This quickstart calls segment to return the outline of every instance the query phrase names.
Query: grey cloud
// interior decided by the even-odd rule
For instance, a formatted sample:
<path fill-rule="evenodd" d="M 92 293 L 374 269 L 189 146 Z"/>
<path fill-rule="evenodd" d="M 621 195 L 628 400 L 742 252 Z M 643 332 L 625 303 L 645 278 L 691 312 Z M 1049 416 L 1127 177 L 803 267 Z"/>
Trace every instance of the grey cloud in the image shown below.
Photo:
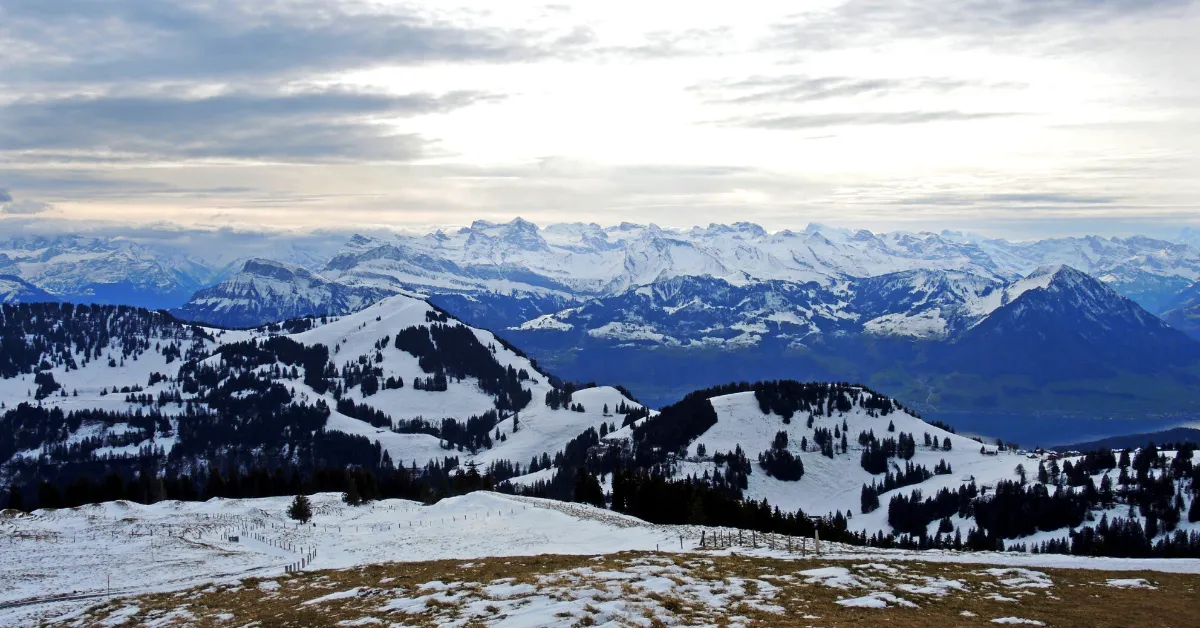
<path fill-rule="evenodd" d="M 7 189 L 0 188 L 0 215 L 28 215 L 39 214 L 54 209 L 52 204 L 34 200 L 27 199 L 15 200 L 11 194 Z"/>
<path fill-rule="evenodd" d="M 710 54 L 717 50 L 730 33 L 729 28 L 712 28 L 710 29 L 688 29 L 680 31 L 659 31 L 646 34 L 644 43 L 629 46 L 600 48 L 594 52 L 603 55 L 620 56 L 643 60 L 667 59 Z"/>
<path fill-rule="evenodd" d="M 1065 23 L 1081 26 L 1105 23 L 1131 16 L 1186 7 L 1190 0 L 850 0 L 830 10 L 797 14 L 787 21 L 772 26 L 770 34 L 762 44 L 767 47 L 806 50 L 834 48 L 852 44 L 869 45 L 882 41 L 923 38 L 953 38 L 966 45 L 994 46 L 1000 38 L 1020 38 L 1040 46 L 1061 45 L 1061 39 L 1047 40 L 1042 36 L 1041 27 Z"/>
<path fill-rule="evenodd" d="M 946 193 L 903 198 L 895 200 L 895 204 L 966 207 L 990 206 L 1000 209 L 1010 209 L 1015 205 L 1044 207 L 1065 206 L 1079 206 L 1100 205 L 1111 206 L 1122 201 L 1120 197 L 1063 193 L 1044 192 L 1040 193 L 1006 193 L 977 195 Z"/>
<path fill-rule="evenodd" d="M 714 82 L 693 86 L 691 90 L 699 93 L 711 104 L 793 103 L 819 101 L 836 98 L 866 95 L 879 95 L 900 91 L 931 91 L 944 92 L 971 86 L 987 86 L 980 83 L 955 79 L 927 78 L 900 79 L 892 78 L 857 78 L 832 76 L 816 77 L 805 75 L 788 75 L 784 76 L 759 76 L 731 81 Z"/>
<path fill-rule="evenodd" d="M 995 194 L 982 197 L 988 201 L 997 202 L 1059 204 L 1083 204 L 1087 205 L 1098 204 L 1111 204 L 1117 202 L 1118 198 L 1107 196 L 1081 195 L 1046 193 L 1015 193 L 1013 194 Z"/>
<path fill-rule="evenodd" d="M 0 116 L 8 122 L 0 130 L 0 151 L 46 151 L 70 156 L 71 151 L 94 151 L 110 159 L 155 157 L 164 158 L 231 158 L 292 160 L 304 162 L 367 159 L 407 160 L 420 156 L 430 147 L 426 140 L 416 135 L 397 135 L 377 122 L 382 120 L 445 112 L 497 97 L 473 92 L 458 92 L 442 95 L 420 94 L 395 95 L 337 90 L 292 94 L 233 93 L 198 99 L 152 96 L 77 98 L 45 101 L 28 99 L 0 106 Z"/>
<path fill-rule="evenodd" d="M 962 121 L 1021 115 L 1016 113 L 1006 112 L 968 112 L 953 110 L 934 111 L 821 113 L 806 114 L 740 117 L 717 122 L 721 125 L 772 130 L 801 130 L 845 126 L 885 126 L 908 125 L 953 121 Z"/>
<path fill-rule="evenodd" d="M 0 44 L 9 54 L 4 63 L 6 82 L 104 82 L 164 80 L 232 79 L 261 76 L 285 76 L 396 64 L 424 64 L 446 61 L 514 62 L 547 56 L 558 50 L 543 33 L 462 26 L 408 11 L 381 9 L 375 4 L 313 0 L 264 3 L 222 0 L 171 2 L 156 0 L 7 0 L 0 15 Z"/>
<path fill-rule="evenodd" d="M 21 215 L 27 215 L 38 214 L 55 209 L 53 204 L 27 199 L 0 203 L 0 214 Z"/>

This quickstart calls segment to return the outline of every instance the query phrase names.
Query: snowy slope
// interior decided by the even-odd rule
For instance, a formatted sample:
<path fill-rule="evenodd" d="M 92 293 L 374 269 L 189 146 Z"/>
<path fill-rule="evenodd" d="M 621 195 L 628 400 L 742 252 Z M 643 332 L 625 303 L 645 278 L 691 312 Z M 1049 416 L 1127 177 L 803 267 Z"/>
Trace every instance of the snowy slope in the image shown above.
<path fill-rule="evenodd" d="M 758 468 L 751 474 L 747 496 L 756 499 L 767 498 L 770 503 L 786 510 L 802 509 L 815 515 L 847 510 L 855 512 L 855 529 L 880 530 L 886 527 L 886 508 L 882 509 L 883 521 L 877 521 L 880 510 L 867 516 L 858 516 L 861 486 L 883 478 L 861 469 L 859 457 L 862 449 L 856 439 L 860 431 L 873 431 L 878 438 L 893 437 L 902 432 L 914 433 L 918 441 L 917 452 L 911 461 L 931 469 L 942 460 L 952 465 L 954 473 L 948 476 L 936 476 L 927 482 L 957 487 L 962 477 L 984 472 L 979 478 L 983 483 L 993 467 L 1010 475 L 1013 467 L 1024 458 L 1015 454 L 984 456 L 979 453 L 980 442 L 944 431 L 902 411 L 882 417 L 872 417 L 858 404 L 849 412 L 816 419 L 813 428 L 807 428 L 805 415 L 797 414 L 787 424 L 777 415 L 763 415 L 752 391 L 713 398 L 709 401 L 718 414 L 718 422 L 688 446 L 688 460 L 679 463 L 679 474 L 699 476 L 718 467 L 711 461 L 713 454 L 729 452 L 740 446 L 756 467 L 757 454 L 770 448 L 776 432 L 785 431 L 789 436 L 788 450 L 803 461 L 806 474 L 797 482 L 775 480 Z M 844 420 L 848 427 L 850 450 L 831 459 L 823 456 L 814 443 L 815 428 L 840 429 Z M 950 451 L 932 450 L 921 445 L 924 432 L 941 441 L 949 437 L 953 446 Z M 706 450 L 706 458 L 698 459 L 696 453 L 701 444 Z M 933 484 L 914 487 L 932 493 Z M 808 451 L 801 450 L 802 439 L 808 440 Z M 887 432 L 888 423 L 894 423 L 895 433 Z"/>
<path fill-rule="evenodd" d="M 378 441 L 395 461 L 420 465 L 452 454 L 485 464 L 494 460 L 508 460 L 525 464 L 534 456 L 557 453 L 565 444 L 589 428 L 620 422 L 623 417 L 603 411 L 623 404 L 632 408 L 642 407 L 610 386 L 576 391 L 573 401 L 585 411 L 553 410 L 543 402 L 551 388 L 550 377 L 485 330 L 469 328 L 480 344 L 494 348 L 493 358 L 502 366 L 526 371 L 531 377 L 523 383 L 532 395 L 532 402 L 514 416 L 506 412 L 497 427 L 503 437 L 489 450 L 473 453 L 447 450 L 438 438 L 422 434 L 400 434 L 337 412 L 333 391 L 319 394 L 300 379 L 278 379 L 299 400 L 310 405 L 322 400 L 332 409 L 325 428 Z M 418 359 L 389 343 L 377 349 L 377 342 L 408 327 L 428 327 L 432 324 L 461 325 L 418 298 L 398 294 L 354 314 L 332 318 L 310 330 L 287 336 L 304 345 L 325 344 L 335 365 L 362 360 L 382 369 L 384 377 L 401 377 L 407 385 L 397 389 L 385 389 L 366 397 L 358 386 L 345 390 L 345 398 L 388 413 L 395 422 L 420 418 L 437 425 L 444 419 L 466 420 L 496 408 L 496 398 L 480 389 L 476 379 L 451 380 L 446 391 L 416 390 L 412 380 L 430 375 L 419 366 Z M 269 336 L 263 331 L 233 331 L 200 328 L 201 338 L 196 340 L 187 328 L 150 326 L 150 334 L 140 338 L 150 350 L 123 357 L 120 338 L 115 338 L 94 360 L 77 351 L 69 361 L 41 371 L 50 374 L 63 389 L 39 401 L 43 406 L 65 410 L 96 409 L 114 412 L 134 412 L 145 408 L 129 401 L 116 389 L 140 387 L 139 393 L 153 396 L 178 389 L 175 379 L 186 361 L 168 358 L 167 345 L 183 343 L 210 365 L 219 365 L 223 358 L 215 353 L 222 345 Z M 9 409 L 23 402 L 35 402 L 34 373 L 20 373 L 0 380 L 0 401 Z M 104 449 L 97 453 L 137 453 L 142 446 L 161 447 L 170 454 L 177 424 L 172 422 L 170 428 L 116 449 Z M 77 442 L 86 437 L 102 437 L 121 433 L 124 428 L 85 422 L 68 435 L 48 438 L 42 445 Z M 182 403 L 168 403 L 155 408 L 168 417 L 181 416 L 195 395 L 182 394 Z M 17 457 L 37 458 L 39 447 L 18 452 Z M 152 372 L 167 376 L 165 380 L 148 386 Z M 271 367 L 257 367 L 256 372 L 267 373 Z"/>
<path fill-rule="evenodd" d="M 498 427 L 505 440 L 476 455 L 466 455 L 466 459 L 485 464 L 494 460 L 508 460 L 525 464 L 531 457 L 556 453 L 567 442 L 589 428 L 599 429 L 601 423 L 619 422 L 619 417 L 602 413 L 606 404 L 611 410 L 621 403 L 636 408 L 642 407 L 611 387 L 597 387 L 576 392 L 572 401 L 584 405 L 584 413 L 561 408 L 554 411 L 544 404 L 545 394 L 553 389 L 547 374 L 539 372 L 529 360 L 508 348 L 488 330 L 471 329 L 482 345 L 495 347 L 495 359 L 503 366 L 528 371 L 532 378 L 525 383 L 533 398 L 529 406 L 516 414 L 518 429 L 513 431 L 513 416 L 501 421 Z M 428 327 L 427 315 L 438 314 L 428 303 L 412 297 L 396 296 L 292 338 L 304 344 L 324 344 L 337 350 L 335 361 L 355 358 L 360 355 L 376 355 L 375 343 L 384 336 L 411 326 Z M 464 419 L 494 409 L 494 400 L 469 379 L 462 382 L 450 382 L 451 389 L 444 392 L 416 390 L 410 385 L 398 389 L 382 390 L 366 398 L 357 388 L 347 391 L 346 398 L 386 411 L 396 420 L 421 418 L 437 422 L 444 418 Z M 430 436 L 388 433 L 334 411 L 329 420 L 329 429 L 365 435 L 381 442 L 396 461 L 423 463 L 450 454 L 439 446 L 438 439 Z M 429 376 L 419 367 L 417 358 L 392 346 L 378 350 L 384 361 L 375 364 L 383 369 L 385 377 L 400 377 L 410 383 L 413 378 Z"/>
<path fill-rule="evenodd" d="M 990 487 L 1000 480 L 1017 481 L 1016 467 L 1021 464 L 1032 478 L 1040 462 L 1048 462 L 1059 455 L 1000 449 L 946 431 L 900 410 L 884 416 L 871 416 L 859 402 L 848 412 L 816 417 L 812 428 L 807 427 L 805 414 L 799 413 L 786 424 L 781 416 L 763 413 L 752 391 L 714 397 L 709 402 L 718 415 L 718 422 L 689 444 L 684 457 L 671 463 L 676 477 L 711 475 L 725 468 L 714 461 L 715 454 L 731 452 L 740 447 L 753 464 L 745 495 L 746 499 L 763 499 L 785 511 L 803 510 L 810 515 L 825 515 L 836 511 L 853 513 L 848 528 L 873 534 L 894 532 L 888 521 L 888 501 L 896 494 L 910 495 L 917 491 L 929 498 L 942 488 L 956 489 L 973 481 L 981 487 Z M 916 438 L 916 450 L 912 459 L 891 458 L 888 469 L 899 471 L 909 462 L 932 470 L 943 461 L 951 466 L 952 472 L 879 494 L 880 508 L 870 513 L 861 513 L 861 486 L 883 482 L 883 474 L 872 474 L 861 467 L 858 433 L 871 430 L 880 440 L 907 432 Z M 804 474 L 798 481 L 785 481 L 769 476 L 757 461 L 758 454 L 771 448 L 776 434 L 781 431 L 788 433 L 788 451 L 803 462 Z M 816 428 L 839 429 L 845 424 L 849 448 L 846 454 L 836 449 L 832 458 L 823 455 L 814 440 Z M 964 535 L 974 525 L 972 519 L 953 518 L 957 530 Z M 1105 512 L 1111 517 L 1128 517 L 1127 508 L 1121 506 L 1107 511 L 1096 511 L 1096 520 Z M 1036 535 L 1035 541 L 1067 537 L 1066 530 Z M 924 433 L 942 445 L 948 438 L 952 448 L 924 446 Z M 1179 530 L 1200 532 L 1200 523 L 1186 523 L 1186 516 Z M 1109 472 L 1111 481 L 1118 479 L 1116 469 Z M 622 432 L 609 437 L 617 440 L 628 433 Z M 1080 458 L 1066 456 L 1058 464 Z M 701 445 L 706 455 L 697 454 Z M 1012 544 L 1032 539 L 1015 539 Z M 888 432 L 889 423 L 894 426 L 894 432 Z M 936 532 L 936 520 L 929 534 Z M 806 438 L 808 450 L 801 448 Z"/>

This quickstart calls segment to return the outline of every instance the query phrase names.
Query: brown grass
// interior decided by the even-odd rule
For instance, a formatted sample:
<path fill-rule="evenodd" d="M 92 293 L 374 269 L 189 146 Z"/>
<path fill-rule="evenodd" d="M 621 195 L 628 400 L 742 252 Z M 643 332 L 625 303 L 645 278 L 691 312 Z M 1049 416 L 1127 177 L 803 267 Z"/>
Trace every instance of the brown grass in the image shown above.
<path fill-rule="evenodd" d="M 620 585 L 621 597 L 638 596 L 671 613 L 677 623 L 729 625 L 729 617 L 741 615 L 762 626 L 834 625 L 839 626 L 995 626 L 990 619 L 1011 616 L 1041 621 L 1050 626 L 1100 627 L 1142 625 L 1200 627 L 1200 575 L 1149 572 L 1105 572 L 1085 570 L 1035 569 L 1050 576 L 1054 586 L 1017 597 L 1019 602 L 996 601 L 985 596 L 993 591 L 1012 597 L 1013 591 L 997 585 L 997 577 L 978 573 L 989 566 L 915 562 L 893 563 L 907 576 L 939 576 L 965 583 L 970 591 L 953 591 L 942 597 L 900 591 L 889 585 L 888 590 L 916 604 L 919 608 L 848 608 L 835 603 L 839 598 L 866 595 L 870 589 L 838 590 L 787 576 L 801 570 L 834 565 L 853 567 L 854 563 L 824 559 L 784 560 L 719 556 L 624 553 L 600 557 L 566 556 L 478 559 L 464 567 L 461 560 L 380 564 L 345 570 L 304 572 L 274 579 L 280 585 L 276 591 L 259 590 L 260 579 L 251 579 L 232 586 L 205 586 L 184 591 L 112 601 L 91 610 L 85 619 L 96 622 L 131 604 L 139 606 L 136 624 L 185 606 L 194 618 L 178 625 L 238 626 L 257 621 L 262 626 L 324 626 L 368 616 L 420 626 L 434 626 L 461 611 L 462 601 L 427 601 L 428 611 L 419 615 L 389 615 L 378 610 L 390 599 L 417 596 L 419 585 L 432 581 L 486 583 L 505 578 L 537 586 L 541 577 L 564 580 L 562 572 L 583 567 L 618 571 L 636 562 L 664 560 L 688 569 L 688 577 L 716 585 L 730 578 L 761 580 L 780 589 L 769 603 L 784 608 L 782 615 L 754 608 L 748 600 L 762 588 L 754 582 L 745 583 L 745 596 L 733 597 L 727 609 L 712 609 L 673 594 L 646 594 L 626 584 Z M 581 603 L 576 613 L 562 613 L 562 625 L 592 626 L 600 609 Z M 367 595 L 303 606 L 303 601 L 360 586 L 368 590 Z M 1108 578 L 1144 578 L 1158 589 L 1118 589 L 1104 585 Z M 467 625 L 485 625 L 483 620 L 499 617 L 501 607 L 488 605 L 489 616 Z M 653 625 L 666 625 L 654 611 L 647 614 Z M 232 621 L 217 620 L 221 613 L 233 614 Z"/>

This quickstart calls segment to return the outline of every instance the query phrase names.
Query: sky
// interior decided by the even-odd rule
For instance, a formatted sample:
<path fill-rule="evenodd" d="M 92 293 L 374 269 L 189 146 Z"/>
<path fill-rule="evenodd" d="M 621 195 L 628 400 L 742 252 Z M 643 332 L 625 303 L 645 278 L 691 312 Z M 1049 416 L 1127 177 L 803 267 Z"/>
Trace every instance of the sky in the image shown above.
<path fill-rule="evenodd" d="M 880 231 L 962 229 L 1017 239 L 1080 234 L 1169 236 L 1200 222 L 1200 0 L 823 0 L 792 2 L 580 1 L 560 4 L 504 0 L 419 2 L 316 0 L 4 0 L 0 5 L 0 231 L 115 225 L 295 230 L 413 228 L 522 217 L 535 222 L 653 223 L 678 227 L 748 219 L 774 231 L 815 222 Z"/>

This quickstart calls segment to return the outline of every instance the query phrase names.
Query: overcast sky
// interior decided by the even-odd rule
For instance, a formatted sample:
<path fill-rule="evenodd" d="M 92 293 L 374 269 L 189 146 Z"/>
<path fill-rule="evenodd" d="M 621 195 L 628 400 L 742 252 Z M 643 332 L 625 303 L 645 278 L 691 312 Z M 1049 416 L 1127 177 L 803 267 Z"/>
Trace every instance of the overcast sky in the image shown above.
<path fill-rule="evenodd" d="M 772 230 L 819 222 L 881 230 L 955 228 L 1017 238 L 1083 233 L 1168 235 L 1200 222 L 1200 3 L 1182 0 L 906 0 L 682 2 L 608 0 L 557 4 L 503 0 L 426 2 L 301 0 L 2 0 L 0 17 L 0 228 L 68 220 L 303 228 L 452 225 L 476 220 L 651 222 L 670 227 L 750 219 Z"/>

